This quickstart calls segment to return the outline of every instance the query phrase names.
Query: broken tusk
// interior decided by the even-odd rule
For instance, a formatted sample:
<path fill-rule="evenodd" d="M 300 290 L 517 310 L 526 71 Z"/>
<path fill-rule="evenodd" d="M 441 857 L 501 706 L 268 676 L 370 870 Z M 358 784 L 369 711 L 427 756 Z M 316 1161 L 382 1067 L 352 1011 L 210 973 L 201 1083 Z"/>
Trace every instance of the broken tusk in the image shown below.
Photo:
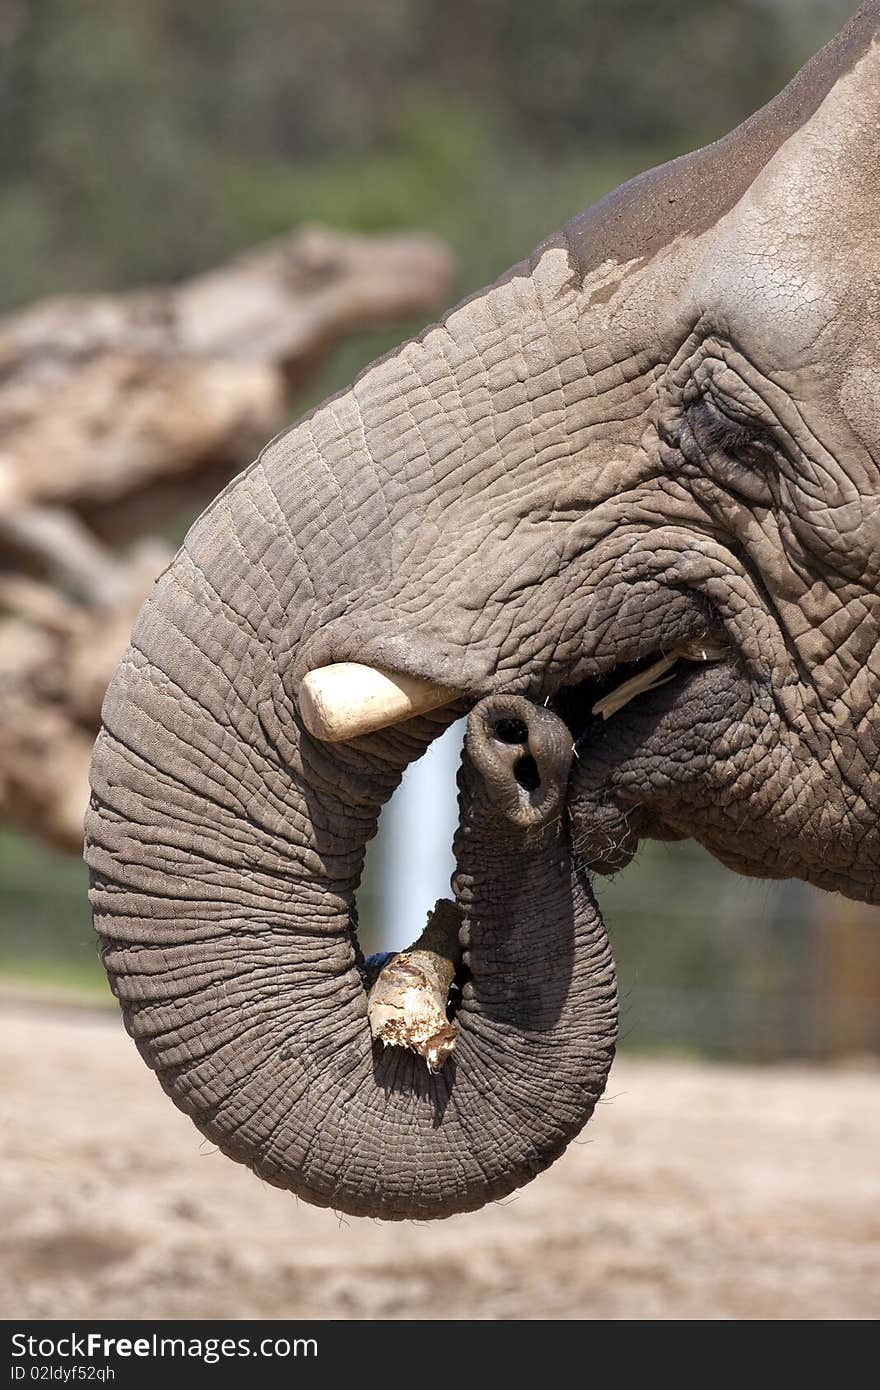
<path fill-rule="evenodd" d="M 639 695 L 663 685 L 673 678 L 670 672 L 677 662 L 682 659 L 694 662 L 711 662 L 724 659 L 729 653 L 729 648 L 721 641 L 708 636 L 687 640 L 677 645 L 648 667 L 639 672 L 605 695 L 592 706 L 592 714 L 606 720 Z"/>
<path fill-rule="evenodd" d="M 316 669 L 308 673 L 300 686 L 299 709 L 303 724 L 312 735 L 324 741 L 336 742 L 353 738 L 396 724 L 449 704 L 459 698 L 460 691 L 401 673 L 393 673 L 357 663 L 343 662 Z"/>
<path fill-rule="evenodd" d="M 663 678 L 670 679 L 666 674 L 676 664 L 677 656 L 670 654 L 660 658 L 650 666 L 627 680 L 596 702 L 592 707 L 592 714 L 606 720 L 638 695 L 664 682 Z"/>

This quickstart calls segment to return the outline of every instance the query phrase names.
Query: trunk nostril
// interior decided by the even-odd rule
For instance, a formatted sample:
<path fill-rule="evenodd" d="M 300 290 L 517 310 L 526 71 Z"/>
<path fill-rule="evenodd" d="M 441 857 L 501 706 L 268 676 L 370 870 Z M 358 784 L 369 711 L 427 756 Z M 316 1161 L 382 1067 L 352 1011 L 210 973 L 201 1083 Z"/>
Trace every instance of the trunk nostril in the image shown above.
<path fill-rule="evenodd" d="M 518 759 L 514 766 L 513 774 L 518 784 L 528 792 L 535 792 L 541 786 L 541 778 L 537 763 L 532 755 L 528 754 Z"/>
<path fill-rule="evenodd" d="M 549 709 L 535 705 L 524 697 L 510 695 L 488 696 L 471 710 L 465 744 L 466 754 L 477 772 L 481 775 L 488 798 L 511 822 L 520 827 L 540 827 L 558 819 L 566 791 L 572 756 L 571 734 L 566 725 Z"/>
<path fill-rule="evenodd" d="M 498 741 L 508 745 L 525 745 L 528 740 L 528 729 L 525 721 L 515 718 L 500 718 L 494 723 L 493 735 Z M 533 758 L 528 760 L 534 764 Z"/>

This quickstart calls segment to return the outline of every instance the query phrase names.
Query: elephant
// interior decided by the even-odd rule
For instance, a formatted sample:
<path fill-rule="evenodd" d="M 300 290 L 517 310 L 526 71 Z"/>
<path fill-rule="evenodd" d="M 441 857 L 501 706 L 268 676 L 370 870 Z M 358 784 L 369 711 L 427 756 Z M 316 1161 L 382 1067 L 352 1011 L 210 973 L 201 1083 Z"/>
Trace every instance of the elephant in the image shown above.
<path fill-rule="evenodd" d="M 101 953 L 129 1032 L 170 1098 L 222 1152 L 281 1189 L 348 1214 L 394 1219 L 446 1217 L 506 1196 L 553 1163 L 588 1120 L 605 1086 L 618 1030 L 614 968 L 591 880 L 626 866 L 642 838 L 694 839 L 740 874 L 798 878 L 870 903 L 880 898 L 880 1 L 870 0 L 777 98 L 720 141 L 636 178 L 573 219 L 525 259 L 282 433 L 208 506 L 147 598 L 105 699 L 92 765 L 85 852 Z M 466 717 L 452 896 L 438 908 L 454 939 L 443 1009 L 456 1038 L 443 1060 L 372 1034 L 367 1000 L 379 977 L 358 946 L 356 895 L 366 845 L 404 770 L 453 722 Z M 374 677 L 390 696 L 371 703 Z"/>

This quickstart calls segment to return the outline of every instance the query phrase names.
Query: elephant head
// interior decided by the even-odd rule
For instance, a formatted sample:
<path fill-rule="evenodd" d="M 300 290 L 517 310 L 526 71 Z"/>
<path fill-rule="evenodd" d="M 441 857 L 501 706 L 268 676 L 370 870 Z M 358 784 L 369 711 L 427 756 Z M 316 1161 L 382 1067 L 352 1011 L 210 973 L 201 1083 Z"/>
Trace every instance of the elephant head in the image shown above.
<path fill-rule="evenodd" d="M 880 4 L 872 0 L 776 100 L 719 143 L 636 179 L 572 221 L 498 281 L 384 359 L 277 439 L 203 514 L 146 602 L 107 695 L 93 765 L 86 841 L 96 928 L 128 1029 L 169 1095 L 222 1150 L 277 1186 L 353 1214 L 448 1216 L 509 1192 L 553 1161 L 590 1115 L 612 1059 L 615 1035 L 614 973 L 587 875 L 623 866 L 642 837 L 693 837 L 742 873 L 800 877 L 864 900 L 880 899 Z M 367 842 L 403 771 L 451 721 L 468 715 L 452 919 L 459 933 L 455 1051 L 435 1073 L 411 1052 L 372 1040 L 354 898 Z M 409 678 L 408 718 L 380 729 L 357 682 L 347 693 L 353 736 L 329 743 L 310 703 L 326 668 L 348 662 Z"/>

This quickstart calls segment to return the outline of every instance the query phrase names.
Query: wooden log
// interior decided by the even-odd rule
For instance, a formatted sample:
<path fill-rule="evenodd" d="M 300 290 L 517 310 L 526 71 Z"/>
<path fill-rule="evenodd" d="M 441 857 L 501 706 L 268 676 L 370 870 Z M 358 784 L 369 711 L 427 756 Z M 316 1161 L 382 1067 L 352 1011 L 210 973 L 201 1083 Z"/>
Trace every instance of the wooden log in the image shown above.
<path fill-rule="evenodd" d="M 52 586 L 22 575 L 0 574 L 0 819 L 36 834 L 55 847 L 79 853 L 82 846 L 82 820 L 88 796 L 88 768 L 105 688 L 127 645 L 131 627 L 146 592 L 171 557 L 171 548 L 151 539 L 140 544 L 120 567 L 118 588 L 112 604 L 91 607 L 76 602 Z"/>
<path fill-rule="evenodd" d="M 88 765 L 105 686 L 123 652 L 139 606 L 173 551 L 150 531 L 205 504 L 282 423 L 291 388 L 300 385 L 341 339 L 361 330 L 430 312 L 449 291 L 452 261 L 445 246 L 425 234 L 363 235 L 312 227 L 269 244 L 181 284 L 121 294 L 54 298 L 0 320 L 0 818 L 77 854 L 81 849 Z"/>
<path fill-rule="evenodd" d="M 339 341 L 361 330 L 429 312 L 449 290 L 451 258 L 444 245 L 426 234 L 365 235 L 312 227 L 254 250 L 225 266 L 172 287 L 140 290 L 124 294 L 54 298 L 0 320 L 0 510 L 43 503 L 73 507 L 92 522 L 100 514 L 102 535 L 131 534 L 130 524 L 114 523 L 114 512 L 125 518 L 131 496 L 163 483 L 170 515 L 178 507 L 179 493 L 167 482 L 187 478 L 192 503 L 192 480 L 205 476 L 205 501 L 281 424 L 291 386 L 300 386 Z"/>
<path fill-rule="evenodd" d="M 373 1037 L 385 1045 L 409 1049 L 424 1059 L 429 1071 L 438 1072 L 454 1050 L 458 1026 L 447 1018 L 449 992 L 462 955 L 459 944 L 460 913 L 453 903 L 441 898 L 429 916 L 427 926 L 416 942 L 405 951 L 394 955 L 380 970 L 368 993 L 368 1017 Z"/>

